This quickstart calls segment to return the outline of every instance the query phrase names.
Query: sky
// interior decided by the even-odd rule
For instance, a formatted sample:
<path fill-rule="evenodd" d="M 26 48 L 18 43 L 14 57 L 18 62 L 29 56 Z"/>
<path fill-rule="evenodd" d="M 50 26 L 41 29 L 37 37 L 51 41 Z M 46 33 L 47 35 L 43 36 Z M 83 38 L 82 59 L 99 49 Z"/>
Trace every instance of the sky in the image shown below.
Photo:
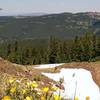
<path fill-rule="evenodd" d="M 74 12 L 72 13 L 81 12 L 100 12 L 100 0 L 0 0 L 0 13 L 2 14 L 9 13 L 7 14 L 18 13 L 35 13 L 39 12 L 48 13 L 54 13 L 69 12 Z"/>

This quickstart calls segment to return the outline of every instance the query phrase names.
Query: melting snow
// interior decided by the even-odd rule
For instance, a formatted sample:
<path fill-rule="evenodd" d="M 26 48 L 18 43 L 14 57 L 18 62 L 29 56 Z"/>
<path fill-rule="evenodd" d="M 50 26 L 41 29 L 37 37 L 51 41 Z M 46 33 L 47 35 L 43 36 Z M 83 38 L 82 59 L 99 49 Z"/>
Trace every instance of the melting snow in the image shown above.
<path fill-rule="evenodd" d="M 80 100 L 86 100 L 86 97 L 89 96 L 90 98 L 90 100 L 100 100 L 100 92 L 99 88 L 94 81 L 93 82 L 92 76 L 90 72 L 84 69 L 63 69 L 65 68 L 61 69 L 60 73 L 53 73 L 55 74 L 49 73 L 41 73 L 44 75 L 56 81 L 59 81 L 60 78 L 64 78 L 64 82 L 63 84 L 65 88 L 65 90 L 66 91 L 62 92 L 61 93 L 62 96 L 68 98 L 72 98 L 73 100 L 75 94 L 79 99 Z"/>
<path fill-rule="evenodd" d="M 39 69 L 46 68 L 53 68 L 64 64 L 65 63 L 61 63 L 59 64 L 48 64 L 36 65 L 37 66 L 33 68 Z"/>

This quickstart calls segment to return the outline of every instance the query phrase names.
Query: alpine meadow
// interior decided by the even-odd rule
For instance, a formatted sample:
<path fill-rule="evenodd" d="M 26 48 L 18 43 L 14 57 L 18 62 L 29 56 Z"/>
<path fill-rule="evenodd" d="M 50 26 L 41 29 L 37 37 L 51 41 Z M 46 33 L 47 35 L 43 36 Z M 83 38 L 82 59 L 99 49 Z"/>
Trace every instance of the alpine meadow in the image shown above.
<path fill-rule="evenodd" d="M 56 0 L 52 1 L 46 0 L 22 0 L 24 1 L 16 0 L 0 0 L 0 100 L 100 100 L 100 11 L 100 6 L 99 8 L 100 1 L 94 0 L 96 1 L 84 0 L 85 1 L 79 0 L 74 1 L 62 0 Z"/>

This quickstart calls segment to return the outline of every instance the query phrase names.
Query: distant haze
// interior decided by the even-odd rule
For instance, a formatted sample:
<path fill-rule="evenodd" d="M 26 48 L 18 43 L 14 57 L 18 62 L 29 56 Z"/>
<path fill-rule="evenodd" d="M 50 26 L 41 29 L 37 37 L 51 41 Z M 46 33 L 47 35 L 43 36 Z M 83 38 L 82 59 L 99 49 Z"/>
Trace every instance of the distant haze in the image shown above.
<path fill-rule="evenodd" d="M 1 7 L 0 10 L 3 10 Z"/>
<path fill-rule="evenodd" d="M 100 0 L 0 0 L 0 15 L 4 15 L 17 14 L 23 14 L 30 13 L 28 14 L 35 13 L 41 13 L 39 12 L 48 13 L 54 13 L 69 12 L 99 12 L 100 10 Z"/>

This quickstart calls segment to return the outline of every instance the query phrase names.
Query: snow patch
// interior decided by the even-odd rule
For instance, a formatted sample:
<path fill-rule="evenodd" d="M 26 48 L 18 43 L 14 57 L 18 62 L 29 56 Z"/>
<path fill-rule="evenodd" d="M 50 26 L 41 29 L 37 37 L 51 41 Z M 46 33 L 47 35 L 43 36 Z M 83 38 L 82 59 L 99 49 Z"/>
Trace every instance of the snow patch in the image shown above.
<path fill-rule="evenodd" d="M 64 78 L 64 82 L 63 84 L 65 89 L 64 92 L 61 92 L 61 95 L 66 98 L 72 98 L 73 100 L 74 96 L 76 96 L 80 99 L 78 100 L 86 100 L 86 97 L 89 96 L 90 98 L 90 100 L 100 100 L 100 92 L 99 88 L 94 81 L 93 82 L 92 76 L 90 72 L 84 69 L 68 69 L 62 68 L 60 72 L 61 73 L 53 73 L 55 74 L 49 73 L 41 73 L 44 75 L 56 81 L 59 81 L 60 78 Z"/>
<path fill-rule="evenodd" d="M 32 68 L 38 69 L 49 68 L 54 68 L 58 66 L 63 65 L 65 63 L 62 63 L 58 64 L 48 64 L 36 65 L 37 66 Z"/>

